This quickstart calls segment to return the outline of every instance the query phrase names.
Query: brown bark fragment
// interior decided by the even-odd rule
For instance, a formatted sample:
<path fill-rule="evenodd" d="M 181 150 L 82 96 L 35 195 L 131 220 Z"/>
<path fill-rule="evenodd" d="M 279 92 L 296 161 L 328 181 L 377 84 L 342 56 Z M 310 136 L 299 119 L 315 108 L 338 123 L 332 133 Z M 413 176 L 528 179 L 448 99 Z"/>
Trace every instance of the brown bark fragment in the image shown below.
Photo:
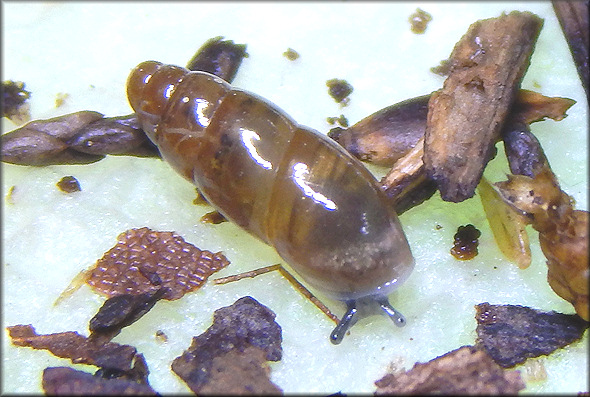
<path fill-rule="evenodd" d="M 572 54 L 587 97 L 589 96 L 590 82 L 589 47 L 590 46 L 589 27 L 589 0 L 579 1 L 574 1 L 552 0 L 553 7 L 566 38 Z"/>
<path fill-rule="evenodd" d="M 569 315 L 553 312 L 544 312 L 527 307 L 516 305 L 492 305 L 486 302 L 476 306 L 476 312 L 478 343 L 501 367 L 509 368 L 523 362 L 528 358 L 536 357 L 549 354 L 581 338 L 588 327 L 588 323 L 575 315 Z"/>
<path fill-rule="evenodd" d="M 72 363 L 79 363 L 93 365 L 105 368 L 123 371 L 127 371 L 131 369 L 132 363 L 136 355 L 136 350 L 133 346 L 119 344 L 111 342 L 107 343 L 102 343 L 102 341 L 95 341 L 91 339 L 72 331 L 43 335 L 37 334 L 31 325 L 16 325 L 7 327 L 13 344 L 20 346 L 31 347 L 35 349 L 49 350 L 53 354 L 59 357 L 71 359 Z"/>
<path fill-rule="evenodd" d="M 276 394 L 282 391 L 269 380 L 266 361 L 280 361 L 282 354 L 281 344 L 282 340 L 281 329 L 274 319 L 276 314 L 250 297 L 243 297 L 230 306 L 215 310 L 213 323 L 206 332 L 194 338 L 190 347 L 172 362 L 172 369 L 189 387 L 195 393 L 200 394 L 204 393 L 217 394 L 229 393 L 236 394 Z"/>
<path fill-rule="evenodd" d="M 121 395 L 158 395 L 149 385 L 139 383 L 125 379 L 107 379 L 67 367 L 48 367 L 43 372 L 42 385 L 44 392 L 48 395 L 112 395 L 116 396 Z"/>
<path fill-rule="evenodd" d="M 528 67 L 537 37 L 544 21 L 532 13 L 515 11 L 499 17 L 478 21 L 470 26 L 469 30 L 456 45 L 450 59 L 450 73 L 441 90 L 433 93 L 430 100 L 424 148 L 424 162 L 427 175 L 437 183 L 444 201 L 459 202 L 473 196 L 485 166 L 494 153 L 494 144 L 499 138 L 504 121 L 520 87 L 521 80 Z"/>
<path fill-rule="evenodd" d="M 496 364 L 487 353 L 473 346 L 464 346 L 434 359 L 427 363 L 416 363 L 411 370 L 396 374 L 388 374 L 375 383 L 378 388 L 375 394 L 410 394 L 414 395 L 433 394 L 445 394 L 449 395 L 460 394 L 516 394 L 525 387 L 518 371 L 506 371 Z"/>

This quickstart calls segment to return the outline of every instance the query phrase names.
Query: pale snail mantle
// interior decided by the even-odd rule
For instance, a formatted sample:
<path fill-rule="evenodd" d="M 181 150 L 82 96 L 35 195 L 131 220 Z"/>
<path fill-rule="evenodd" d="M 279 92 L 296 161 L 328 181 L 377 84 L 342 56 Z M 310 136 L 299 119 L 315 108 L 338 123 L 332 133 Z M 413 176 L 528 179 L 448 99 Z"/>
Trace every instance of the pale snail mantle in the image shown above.
<path fill-rule="evenodd" d="M 127 84 L 128 99 L 149 138 L 157 145 L 163 158 L 178 172 L 195 185 L 211 204 L 229 220 L 276 249 L 279 255 L 310 285 L 332 298 L 346 302 L 347 311 L 330 336 L 334 344 L 340 343 L 348 330 L 360 317 L 384 311 L 398 327 L 405 324 L 405 318 L 390 305 L 387 296 L 407 279 L 414 267 L 414 259 L 397 215 L 389 205 L 375 178 L 361 163 L 328 137 L 299 125 L 273 104 L 253 94 L 233 88 L 220 78 L 205 72 L 190 72 L 184 68 L 147 60 L 131 71 Z"/>

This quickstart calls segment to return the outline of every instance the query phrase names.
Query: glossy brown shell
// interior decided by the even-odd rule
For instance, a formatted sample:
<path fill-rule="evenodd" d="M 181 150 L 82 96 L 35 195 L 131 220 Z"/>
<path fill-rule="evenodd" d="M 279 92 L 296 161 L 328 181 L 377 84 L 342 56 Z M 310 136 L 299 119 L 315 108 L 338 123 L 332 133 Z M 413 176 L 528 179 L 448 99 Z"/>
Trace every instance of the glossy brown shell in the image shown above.
<path fill-rule="evenodd" d="M 386 295 L 404 281 L 413 270 L 414 260 L 396 214 L 389 206 L 373 175 L 357 160 L 326 136 L 300 126 L 273 104 L 253 94 L 235 89 L 223 80 L 204 72 L 191 72 L 179 67 L 148 61 L 136 67 L 128 79 L 128 97 L 146 132 L 159 148 L 163 158 L 180 173 L 196 185 L 211 204 L 230 220 L 276 249 L 280 256 L 309 283 L 330 297 L 345 300 L 371 295 Z"/>

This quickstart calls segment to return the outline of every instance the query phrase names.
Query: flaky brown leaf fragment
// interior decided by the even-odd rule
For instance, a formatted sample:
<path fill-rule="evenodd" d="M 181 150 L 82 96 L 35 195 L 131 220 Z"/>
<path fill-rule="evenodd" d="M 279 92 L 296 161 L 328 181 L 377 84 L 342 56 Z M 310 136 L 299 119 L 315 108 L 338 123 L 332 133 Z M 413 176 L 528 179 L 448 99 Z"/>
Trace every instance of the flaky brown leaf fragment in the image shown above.
<path fill-rule="evenodd" d="M 72 363 L 77 363 L 93 365 L 101 367 L 123 371 L 131 370 L 133 361 L 136 355 L 136 350 L 134 347 L 111 342 L 105 343 L 95 341 L 77 333 L 72 331 L 43 335 L 37 334 L 31 325 L 16 325 L 7 327 L 13 344 L 19 346 L 31 347 L 37 349 L 49 350 L 53 354 L 59 357 L 71 359 Z"/>
<path fill-rule="evenodd" d="M 46 395 L 112 395 L 116 396 L 121 395 L 158 395 L 149 385 L 123 379 L 107 379 L 67 367 L 48 367 L 43 371 L 42 386 Z"/>
<path fill-rule="evenodd" d="M 498 140 L 506 117 L 520 87 L 521 80 L 528 67 L 537 37 L 544 21 L 532 13 L 514 11 L 507 15 L 479 21 L 471 25 L 468 31 L 456 45 L 450 59 L 451 64 L 450 73 L 441 90 L 433 93 L 430 99 L 424 148 L 424 162 L 427 175 L 437 183 L 442 198 L 446 201 L 459 202 L 473 196 L 486 164 L 495 154 L 494 144 Z"/>
<path fill-rule="evenodd" d="M 227 393 L 229 387 L 235 394 L 253 394 L 266 392 L 277 393 L 281 391 L 262 373 L 268 375 L 265 360 L 276 361 L 281 360 L 282 352 L 281 344 L 282 340 L 281 329 L 274 319 L 276 314 L 250 297 L 243 297 L 236 301 L 233 305 L 216 310 L 212 326 L 204 333 L 194 338 L 190 347 L 172 363 L 172 370 L 183 379 L 194 393 L 201 394 L 204 389 L 207 393 L 218 394 Z M 232 371 L 238 371 L 239 375 L 232 375 Z M 256 385 L 252 384 L 253 379 L 256 379 Z M 251 377 L 256 372 L 256 378 Z"/>
<path fill-rule="evenodd" d="M 124 294 L 139 294 L 152 292 L 161 288 L 168 288 L 162 299 L 173 300 L 181 298 L 185 294 L 195 290 L 201 286 L 211 274 L 230 264 L 221 252 L 215 253 L 197 248 L 173 232 L 158 232 L 145 227 L 137 229 L 131 229 L 119 235 L 117 244 L 107 252 L 103 256 L 90 271 L 86 282 L 96 291 L 109 297 Z"/>
<path fill-rule="evenodd" d="M 513 122 L 518 122 L 528 124 L 549 118 L 559 122 L 567 116 L 566 111 L 577 102 L 573 99 L 562 97 L 547 97 L 539 93 L 528 90 L 522 89 L 518 91 L 514 104 L 511 106 L 509 119 Z"/>
<path fill-rule="evenodd" d="M 508 394 L 516 394 L 525 387 L 518 371 L 506 371 L 496 364 L 487 353 L 473 346 L 464 346 L 434 359 L 427 363 L 416 363 L 411 370 L 397 374 L 389 374 L 376 382 L 377 388 L 375 395 L 388 394 L 410 394 L 414 395 L 433 394 L 445 394 L 449 395 L 462 394 L 485 394 L 489 395 Z"/>
<path fill-rule="evenodd" d="M 477 323 L 478 345 L 485 349 L 490 356 L 502 367 L 509 368 L 523 362 L 528 358 L 549 354 L 581 338 L 589 324 L 575 315 L 569 315 L 553 312 L 544 312 L 527 307 L 515 305 L 492 305 L 486 302 L 475 306 Z"/>

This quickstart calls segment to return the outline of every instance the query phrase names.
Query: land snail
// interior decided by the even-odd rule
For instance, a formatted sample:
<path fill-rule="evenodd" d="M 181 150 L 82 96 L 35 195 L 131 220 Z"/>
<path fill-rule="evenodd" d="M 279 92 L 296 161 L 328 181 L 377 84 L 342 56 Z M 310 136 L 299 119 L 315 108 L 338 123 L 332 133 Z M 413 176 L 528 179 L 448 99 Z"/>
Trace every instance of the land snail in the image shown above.
<path fill-rule="evenodd" d="M 414 267 L 414 259 L 398 218 L 380 189 L 374 176 L 356 159 L 330 138 L 299 125 L 273 104 L 253 94 L 233 88 L 224 80 L 205 72 L 190 72 L 186 69 L 153 61 L 147 61 L 138 65 L 130 74 L 127 85 L 128 99 L 149 138 L 157 145 L 163 158 L 178 172 L 194 184 L 213 206 L 229 220 L 276 249 L 278 253 L 304 280 L 327 296 L 346 303 L 347 311 L 330 336 L 334 344 L 340 343 L 348 330 L 362 317 L 384 311 L 398 327 L 405 325 L 405 318 L 389 304 L 388 295 L 407 279 Z"/>

